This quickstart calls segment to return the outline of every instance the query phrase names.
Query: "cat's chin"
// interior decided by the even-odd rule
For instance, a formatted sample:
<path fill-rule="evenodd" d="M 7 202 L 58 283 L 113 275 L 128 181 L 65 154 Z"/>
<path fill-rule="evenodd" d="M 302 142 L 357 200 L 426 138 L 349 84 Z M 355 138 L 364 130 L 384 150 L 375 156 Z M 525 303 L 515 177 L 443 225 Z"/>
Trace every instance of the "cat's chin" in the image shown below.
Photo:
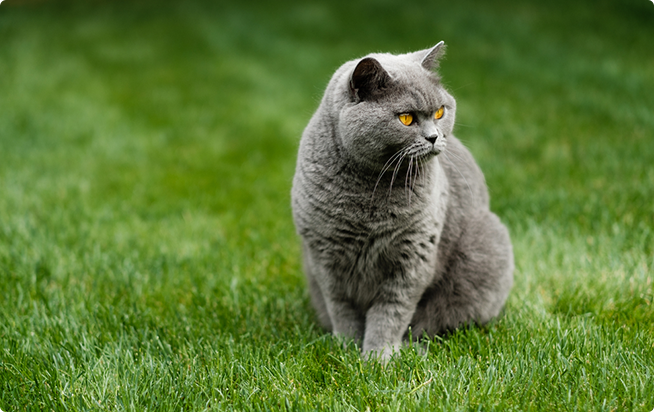
<path fill-rule="evenodd" d="M 431 148 L 426 150 L 421 154 L 417 156 L 421 161 L 427 161 L 439 155 L 442 151 L 442 149 L 434 147 Z"/>
<path fill-rule="evenodd" d="M 447 144 L 443 143 L 438 144 L 438 141 L 437 144 L 432 147 L 429 152 L 430 152 L 430 156 L 437 156 L 442 153 L 445 149 Z"/>

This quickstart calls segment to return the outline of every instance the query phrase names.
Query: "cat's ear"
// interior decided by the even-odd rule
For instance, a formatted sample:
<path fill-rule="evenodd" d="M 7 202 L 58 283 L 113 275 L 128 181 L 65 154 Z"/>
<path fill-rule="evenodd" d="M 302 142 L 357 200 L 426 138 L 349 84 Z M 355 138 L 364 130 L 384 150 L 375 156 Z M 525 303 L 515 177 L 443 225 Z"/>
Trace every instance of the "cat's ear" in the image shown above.
<path fill-rule="evenodd" d="M 360 101 L 376 97 L 388 86 L 391 80 L 390 76 L 377 60 L 367 56 L 358 63 L 350 79 L 350 91 L 353 97 Z"/>
<path fill-rule="evenodd" d="M 437 45 L 432 48 L 422 52 L 420 52 L 422 56 L 421 61 L 421 65 L 426 69 L 431 71 L 438 67 L 440 58 L 445 54 L 446 47 L 444 41 L 440 41 Z"/>

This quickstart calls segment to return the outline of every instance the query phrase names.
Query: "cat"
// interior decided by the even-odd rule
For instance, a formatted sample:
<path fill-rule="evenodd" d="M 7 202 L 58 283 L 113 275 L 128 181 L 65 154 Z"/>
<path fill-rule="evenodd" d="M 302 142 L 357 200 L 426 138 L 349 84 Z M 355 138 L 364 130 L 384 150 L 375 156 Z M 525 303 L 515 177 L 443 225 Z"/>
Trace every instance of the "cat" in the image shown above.
<path fill-rule="evenodd" d="M 302 135 L 291 194 L 294 224 L 301 238 L 304 266 L 311 298 L 321 324 L 336 336 L 358 341 L 366 358 L 376 357 L 387 362 L 410 337 L 442 334 L 468 323 L 484 324 L 499 315 L 513 283 L 514 258 L 508 230 L 489 209 L 489 197 L 483 174 L 470 153 L 452 134 L 455 121 L 456 102 L 443 86 L 437 69 L 445 48 L 442 41 L 432 48 L 402 55 L 373 54 L 346 63 L 337 70 L 329 83 L 319 106 Z"/>

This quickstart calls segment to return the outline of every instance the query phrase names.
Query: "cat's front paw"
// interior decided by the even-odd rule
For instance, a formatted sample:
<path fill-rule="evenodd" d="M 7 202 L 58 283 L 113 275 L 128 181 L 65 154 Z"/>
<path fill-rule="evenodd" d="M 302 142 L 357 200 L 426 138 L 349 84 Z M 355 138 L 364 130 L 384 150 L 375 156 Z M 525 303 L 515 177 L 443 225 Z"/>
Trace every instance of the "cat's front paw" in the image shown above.
<path fill-rule="evenodd" d="M 333 333 L 333 337 L 337 343 L 343 350 L 347 350 L 353 347 L 357 349 L 361 348 L 361 339 L 355 336 L 353 337 L 338 333 Z"/>
<path fill-rule="evenodd" d="M 385 365 L 391 360 L 393 356 L 399 354 L 400 350 L 400 346 L 396 345 L 388 345 L 380 348 L 370 349 L 364 350 L 362 354 L 366 361 L 372 361 L 376 360 Z"/>

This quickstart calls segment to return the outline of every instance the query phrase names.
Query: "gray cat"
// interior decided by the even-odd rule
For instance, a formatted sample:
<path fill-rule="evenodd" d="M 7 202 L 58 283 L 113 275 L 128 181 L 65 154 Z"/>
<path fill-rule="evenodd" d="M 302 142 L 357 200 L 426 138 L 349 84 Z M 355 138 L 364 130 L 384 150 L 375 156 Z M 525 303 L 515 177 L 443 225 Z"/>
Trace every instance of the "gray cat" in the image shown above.
<path fill-rule="evenodd" d="M 320 105 L 304 132 L 301 140 L 292 191 L 293 218 L 298 232 L 302 237 L 304 265 L 312 300 L 321 323 L 337 336 L 359 340 L 365 356 L 388 360 L 408 337 L 410 328 L 413 337 L 443 333 L 470 322 L 485 323 L 498 315 L 512 286 L 514 265 L 511 242 L 506 228 L 489 209 L 489 198 L 483 174 L 466 148 L 453 135 L 456 101 L 444 88 L 435 70 L 445 47 L 441 42 L 431 49 L 402 55 L 376 54 L 345 63 L 332 77 Z"/>

